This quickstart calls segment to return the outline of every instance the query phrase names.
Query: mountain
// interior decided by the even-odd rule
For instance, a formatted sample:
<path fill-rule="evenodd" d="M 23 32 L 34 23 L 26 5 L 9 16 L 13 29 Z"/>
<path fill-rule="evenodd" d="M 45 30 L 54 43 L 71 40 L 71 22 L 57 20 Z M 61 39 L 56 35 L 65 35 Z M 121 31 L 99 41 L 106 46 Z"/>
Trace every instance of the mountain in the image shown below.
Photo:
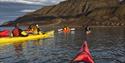
<path fill-rule="evenodd" d="M 34 12 L 30 13 L 18 18 L 16 21 L 18 22 L 31 21 L 38 21 L 46 18 L 47 19 L 51 18 L 52 19 L 61 18 L 61 19 L 66 21 L 65 23 L 71 24 L 72 23 L 78 25 L 97 25 L 112 26 L 110 25 L 115 26 L 124 26 L 125 24 L 125 4 L 124 0 L 68 0 L 64 1 L 56 5 L 51 6 L 47 6 L 40 9 Z"/>
<path fill-rule="evenodd" d="M 18 3 L 26 4 L 39 5 L 50 5 L 57 4 L 61 1 L 64 1 L 62 0 L 0 0 L 0 2 L 5 2 Z"/>

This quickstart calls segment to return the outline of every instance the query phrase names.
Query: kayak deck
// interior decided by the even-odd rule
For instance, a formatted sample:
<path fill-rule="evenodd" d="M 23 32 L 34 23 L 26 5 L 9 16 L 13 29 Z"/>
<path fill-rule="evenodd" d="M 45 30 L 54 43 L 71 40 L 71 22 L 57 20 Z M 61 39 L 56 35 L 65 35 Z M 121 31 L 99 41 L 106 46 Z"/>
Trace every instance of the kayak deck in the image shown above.
<path fill-rule="evenodd" d="M 54 35 L 54 31 L 49 31 L 44 34 L 34 35 L 30 35 L 26 37 L 8 37 L 0 38 L 0 44 L 4 44 L 11 43 L 19 42 L 31 40 L 35 40 L 47 38 L 55 36 Z"/>

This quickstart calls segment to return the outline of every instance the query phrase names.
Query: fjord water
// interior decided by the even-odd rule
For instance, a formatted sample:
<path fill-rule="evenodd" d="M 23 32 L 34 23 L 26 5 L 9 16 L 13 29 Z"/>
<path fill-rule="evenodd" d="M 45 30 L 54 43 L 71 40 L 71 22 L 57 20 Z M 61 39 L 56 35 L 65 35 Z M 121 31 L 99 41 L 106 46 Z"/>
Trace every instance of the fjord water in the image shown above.
<path fill-rule="evenodd" d="M 58 29 L 55 29 L 54 37 L 50 38 L 33 41 L 19 42 L 13 44 L 7 45 L 1 45 L 0 48 L 0 63 L 68 63 L 73 57 L 77 52 L 78 54 L 79 49 L 81 46 L 84 40 L 85 36 L 83 30 L 80 29 L 82 28 L 77 28 L 77 30 L 69 33 L 57 32 L 56 30 Z M 95 62 L 96 63 L 124 63 L 125 61 L 125 28 L 123 27 L 93 27 L 91 28 L 92 32 L 91 34 L 87 36 L 87 39 L 90 50 Z"/>

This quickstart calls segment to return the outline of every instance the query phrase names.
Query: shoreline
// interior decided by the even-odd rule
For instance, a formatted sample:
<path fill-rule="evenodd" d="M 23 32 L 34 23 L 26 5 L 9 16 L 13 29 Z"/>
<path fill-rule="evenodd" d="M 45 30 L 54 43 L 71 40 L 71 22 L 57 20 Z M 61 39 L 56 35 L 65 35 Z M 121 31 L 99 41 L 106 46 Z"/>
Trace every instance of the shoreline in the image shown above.
<path fill-rule="evenodd" d="M 54 20 L 52 21 L 43 21 L 33 22 L 35 21 L 31 22 L 27 22 L 19 23 L 19 26 L 29 26 L 31 24 L 37 24 L 41 27 L 52 27 L 50 26 L 54 27 L 53 26 L 59 27 L 63 27 L 67 24 L 69 24 L 66 26 L 71 27 L 78 28 L 76 27 L 80 28 L 84 26 L 80 25 L 67 23 L 62 23 L 64 22 L 60 20 Z M 112 26 L 114 25 L 106 25 L 108 26 L 102 25 L 91 25 L 88 27 L 125 27 L 125 26 L 120 26 L 116 25 Z M 13 25 L 0 25 L 0 27 L 14 27 L 14 23 Z"/>
<path fill-rule="evenodd" d="M 41 25 L 38 26 L 42 27 L 49 27 L 53 26 L 60 27 L 64 27 L 64 26 L 57 24 L 60 22 L 56 23 L 49 24 Z M 88 27 L 125 27 L 125 26 L 105 26 L 101 25 L 103 26 L 99 25 L 101 26 L 97 25 L 91 25 Z M 82 27 L 84 26 L 74 25 L 75 26 L 68 25 L 68 27 L 72 27 L 76 28 L 79 27 L 77 28 Z M 0 27 L 15 27 L 13 25 L 9 26 L 4 25 L 0 25 Z M 20 26 L 30 26 L 28 25 L 21 25 L 23 24 L 19 25 Z"/>

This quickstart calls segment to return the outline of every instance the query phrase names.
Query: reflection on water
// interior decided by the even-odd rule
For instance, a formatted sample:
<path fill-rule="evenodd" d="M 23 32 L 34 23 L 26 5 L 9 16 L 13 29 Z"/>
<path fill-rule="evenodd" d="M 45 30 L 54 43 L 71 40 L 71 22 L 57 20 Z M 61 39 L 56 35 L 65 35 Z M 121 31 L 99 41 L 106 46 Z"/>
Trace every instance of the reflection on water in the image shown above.
<path fill-rule="evenodd" d="M 0 62 L 3 63 L 68 63 L 79 50 L 80 47 L 85 38 L 83 31 L 78 29 L 79 30 L 68 33 L 59 32 L 55 32 L 55 36 L 52 38 L 45 39 L 32 41 L 24 42 L 20 42 L 8 45 L 0 46 Z M 88 43 L 90 47 L 90 50 L 93 56 L 95 63 L 125 63 L 125 29 L 123 28 L 115 27 L 117 28 L 103 28 L 95 27 L 97 28 L 92 28 L 92 34 L 87 36 Z"/>
<path fill-rule="evenodd" d="M 13 45 L 15 52 L 16 56 L 19 57 L 23 55 L 22 50 L 23 52 L 23 47 L 22 43 L 14 43 Z"/>

